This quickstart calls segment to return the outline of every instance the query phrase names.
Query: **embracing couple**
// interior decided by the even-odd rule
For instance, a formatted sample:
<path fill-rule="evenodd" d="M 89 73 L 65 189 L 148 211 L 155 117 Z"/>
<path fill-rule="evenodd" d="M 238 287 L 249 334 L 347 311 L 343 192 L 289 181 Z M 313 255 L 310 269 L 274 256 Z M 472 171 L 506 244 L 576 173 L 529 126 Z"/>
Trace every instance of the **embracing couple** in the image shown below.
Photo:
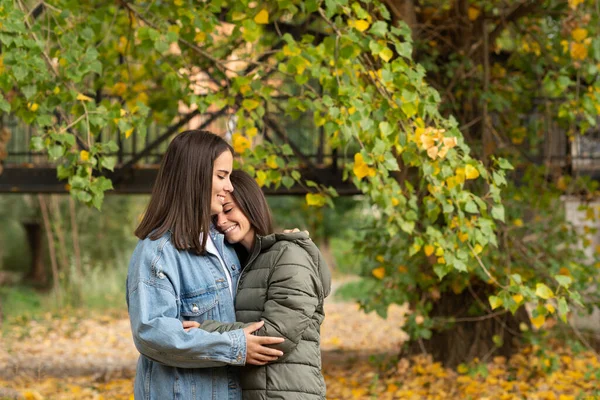
<path fill-rule="evenodd" d="M 192 130 L 181 133 L 170 143 L 160 167 L 147 210 L 135 233 L 140 239 L 131 259 L 127 279 L 127 302 L 134 343 L 141 354 L 137 366 L 134 391 L 136 399 L 208 399 L 225 400 L 250 399 L 325 399 L 325 383 L 321 373 L 320 342 L 320 326 L 324 318 L 324 299 L 330 292 L 331 277 L 319 251 L 305 232 L 273 233 L 271 213 L 263 193 L 253 178 L 241 171 L 233 171 L 233 149 L 220 137 L 205 131 Z"/>

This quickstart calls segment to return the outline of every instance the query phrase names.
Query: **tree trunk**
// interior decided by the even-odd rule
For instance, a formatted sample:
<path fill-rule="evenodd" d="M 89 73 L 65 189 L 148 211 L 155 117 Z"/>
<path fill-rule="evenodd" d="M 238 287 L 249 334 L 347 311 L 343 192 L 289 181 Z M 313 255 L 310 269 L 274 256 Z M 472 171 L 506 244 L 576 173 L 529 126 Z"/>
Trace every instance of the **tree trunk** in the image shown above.
<path fill-rule="evenodd" d="M 22 224 L 25 230 L 30 251 L 32 256 L 30 269 L 25 279 L 37 287 L 45 287 L 48 283 L 48 275 L 43 260 L 42 228 L 39 222 L 36 221 L 32 222 L 26 222 Z"/>
<path fill-rule="evenodd" d="M 411 343 L 409 350 L 409 354 L 417 354 L 425 351 L 433 356 L 434 360 L 442 362 L 446 367 L 455 367 L 459 364 L 468 362 L 476 358 L 483 362 L 495 356 L 504 356 L 508 358 L 517 351 L 521 338 L 520 324 L 524 323 L 530 326 L 529 317 L 523 306 L 514 315 L 505 311 L 494 312 L 490 310 L 487 304 L 487 297 L 494 292 L 492 287 L 486 284 L 466 289 L 462 293 L 446 292 L 436 301 L 430 313 L 430 317 L 445 320 L 453 318 L 456 322 L 446 328 L 441 328 L 434 330 L 431 339 Z M 485 306 L 484 316 L 473 316 L 469 311 L 475 309 L 480 309 Z"/>

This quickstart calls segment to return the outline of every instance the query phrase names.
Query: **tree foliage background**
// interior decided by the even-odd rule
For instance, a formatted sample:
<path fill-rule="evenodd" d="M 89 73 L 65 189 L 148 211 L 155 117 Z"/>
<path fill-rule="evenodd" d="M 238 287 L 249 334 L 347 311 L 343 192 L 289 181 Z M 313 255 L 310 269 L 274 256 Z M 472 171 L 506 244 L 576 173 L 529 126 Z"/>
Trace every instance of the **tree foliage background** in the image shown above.
<path fill-rule="evenodd" d="M 596 1 L 542 1 L 409 1 L 288 0 L 272 1 L 130 1 L 102 2 L 1 0 L 0 109 L 39 129 L 31 148 L 47 153 L 74 197 L 89 205 L 101 207 L 104 192 L 113 188 L 107 173 L 116 167 L 117 134 L 124 140 L 155 125 L 177 129 L 198 115 L 229 121 L 239 166 L 254 174 L 260 185 L 290 187 L 298 182 L 312 189 L 306 203 L 318 207 L 330 204 L 336 190 L 303 178 L 297 171 L 302 165 L 290 146 L 279 146 L 266 139 L 295 121 L 316 132 L 322 127 L 329 149 L 350 157 L 343 174 L 364 193 L 368 208 L 355 250 L 365 276 L 373 282 L 361 297 L 363 307 L 384 314 L 388 304 L 409 302 L 414 311 L 406 327 L 415 341 L 430 340 L 475 322 L 496 322 L 478 340 L 509 351 L 511 341 L 503 337 L 519 335 L 506 320 L 526 303 L 534 304 L 531 323 L 537 328 L 557 316 L 566 321 L 567 313 L 598 277 L 594 262 L 586 259 L 579 247 L 581 238 L 556 210 L 561 208 L 559 196 L 566 192 L 594 194 L 595 185 L 583 179 L 573 179 L 548 157 L 551 139 L 564 133 L 572 140 L 595 126 L 600 105 L 598 15 Z M 473 357 L 487 347 L 472 347 L 463 357 Z M 596 294 L 586 292 L 585 302 L 597 304 Z M 590 209 L 590 219 L 599 211 Z"/>

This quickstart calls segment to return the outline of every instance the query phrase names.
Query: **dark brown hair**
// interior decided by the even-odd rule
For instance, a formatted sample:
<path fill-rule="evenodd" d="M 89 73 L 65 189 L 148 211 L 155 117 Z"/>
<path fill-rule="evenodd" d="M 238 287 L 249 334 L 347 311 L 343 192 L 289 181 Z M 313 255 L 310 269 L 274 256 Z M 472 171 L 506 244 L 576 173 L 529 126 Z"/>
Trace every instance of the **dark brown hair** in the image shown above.
<path fill-rule="evenodd" d="M 227 150 L 234 154 L 231 146 L 222 138 L 208 131 L 188 130 L 176 136 L 169 145 L 160 166 L 148 207 L 142 220 L 134 234 L 141 239 L 149 238 L 155 240 L 162 236 L 169 229 L 172 233 L 172 242 L 178 250 L 192 249 L 198 254 L 204 254 L 211 218 L 211 210 L 213 171 L 214 160 Z M 202 233 L 202 242 L 199 241 Z"/>
<path fill-rule="evenodd" d="M 230 179 L 234 190 L 231 195 L 236 204 L 247 218 L 254 229 L 256 234 L 263 236 L 273 233 L 272 214 L 263 192 L 255 180 L 245 172 L 240 170 L 233 170 L 230 176 Z"/>

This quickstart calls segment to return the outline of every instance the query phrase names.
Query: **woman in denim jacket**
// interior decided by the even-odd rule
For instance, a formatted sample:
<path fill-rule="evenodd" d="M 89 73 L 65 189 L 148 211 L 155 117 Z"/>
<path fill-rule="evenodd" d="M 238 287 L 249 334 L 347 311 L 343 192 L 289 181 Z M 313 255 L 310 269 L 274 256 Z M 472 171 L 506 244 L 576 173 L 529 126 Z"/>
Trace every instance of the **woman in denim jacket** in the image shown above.
<path fill-rule="evenodd" d="M 211 226 L 211 217 L 222 211 L 225 195 L 233 191 L 229 176 L 232 170 L 233 150 L 223 139 L 206 131 L 186 131 L 177 136 L 169 146 L 160 167 L 147 210 L 135 233 L 140 239 L 131 259 L 127 279 L 127 302 L 134 344 L 141 354 L 138 362 L 134 390 L 136 399 L 196 399 L 237 400 L 242 397 L 237 370 L 229 366 L 247 364 L 262 365 L 266 362 L 276 360 L 283 352 L 264 345 L 281 343 L 284 339 L 251 335 L 264 324 L 256 323 L 244 328 L 221 333 L 201 330 L 184 330 L 181 322 L 213 320 L 228 322 L 235 322 L 234 291 L 239 277 L 240 265 L 234 250 L 224 243 L 223 237 Z"/>

